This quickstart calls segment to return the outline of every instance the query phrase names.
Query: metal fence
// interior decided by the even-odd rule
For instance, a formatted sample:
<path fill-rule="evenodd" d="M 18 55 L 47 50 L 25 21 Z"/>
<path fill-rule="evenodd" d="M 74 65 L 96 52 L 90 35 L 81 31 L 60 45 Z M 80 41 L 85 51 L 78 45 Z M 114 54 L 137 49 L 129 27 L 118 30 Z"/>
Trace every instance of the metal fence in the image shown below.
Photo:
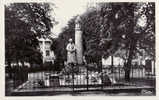
<path fill-rule="evenodd" d="M 155 79 L 155 75 L 152 75 L 152 73 L 147 71 L 146 70 L 143 66 L 133 67 L 131 68 L 130 77 L 131 78 L 130 82 L 126 82 L 125 79 L 125 71 L 123 66 L 116 66 L 112 67 L 110 66 L 104 67 L 103 65 L 102 71 L 99 71 L 95 69 L 93 70 L 89 68 L 87 67 L 89 66 L 75 66 L 71 67 L 69 66 L 59 72 L 56 72 L 52 70 L 38 71 L 31 72 L 27 71 L 30 69 L 26 68 L 17 68 L 12 71 L 12 75 L 14 87 L 15 89 L 19 88 L 20 89 L 33 89 L 52 88 L 59 88 L 63 87 L 73 89 L 73 91 L 80 89 L 83 90 L 90 90 L 93 88 L 100 89 L 100 90 L 106 87 L 111 87 L 136 85 L 137 84 L 143 85 L 143 83 L 146 84 L 152 85 L 156 84 L 151 80 L 154 80 Z M 150 80 L 150 82 L 143 82 L 146 80 Z"/>

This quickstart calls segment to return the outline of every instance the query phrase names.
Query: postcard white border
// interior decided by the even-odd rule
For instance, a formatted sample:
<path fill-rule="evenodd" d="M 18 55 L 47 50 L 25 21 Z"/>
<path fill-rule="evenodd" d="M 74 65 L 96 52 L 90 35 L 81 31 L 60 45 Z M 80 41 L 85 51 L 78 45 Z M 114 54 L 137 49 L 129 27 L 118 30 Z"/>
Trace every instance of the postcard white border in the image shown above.
<path fill-rule="evenodd" d="M 53 2 L 55 3 L 59 0 L 0 0 L 0 48 L 1 46 L 0 53 L 0 100 L 35 100 L 35 99 L 40 100 L 67 100 L 89 100 L 115 100 L 119 99 L 126 100 L 149 100 L 153 99 L 155 100 L 159 99 L 159 76 L 158 78 L 159 72 L 159 66 L 158 68 L 159 62 L 158 58 L 159 56 L 159 51 L 158 53 L 159 47 L 159 40 L 158 41 L 159 35 L 159 1 L 157 0 L 87 0 L 87 1 L 92 2 L 97 2 L 95 1 L 102 2 L 155 2 L 156 10 L 156 96 L 13 96 L 11 97 L 5 96 L 5 88 L 4 65 L 5 58 L 4 53 L 5 55 L 5 50 L 4 41 L 5 43 L 4 36 L 4 4 L 14 2 Z M 86 0 L 80 0 L 81 2 L 85 2 Z M 73 0 L 64 0 L 67 1 L 75 1 Z"/>

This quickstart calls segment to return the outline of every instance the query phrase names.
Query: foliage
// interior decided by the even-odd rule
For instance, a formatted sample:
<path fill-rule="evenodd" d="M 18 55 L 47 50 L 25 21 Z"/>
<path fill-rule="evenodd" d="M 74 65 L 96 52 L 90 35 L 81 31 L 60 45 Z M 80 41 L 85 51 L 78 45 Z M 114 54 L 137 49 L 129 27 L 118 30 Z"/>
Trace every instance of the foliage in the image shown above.
<path fill-rule="evenodd" d="M 65 62 L 67 58 L 67 54 L 66 47 L 68 43 L 68 41 L 71 37 L 72 38 L 74 42 L 75 33 L 74 35 L 75 31 L 74 29 L 75 27 L 75 18 L 77 17 L 75 17 L 71 19 L 68 23 L 66 27 L 64 27 L 62 33 L 59 34 L 58 38 L 56 38 L 51 41 L 53 41 L 53 45 L 52 43 L 51 48 L 54 52 L 56 56 L 56 59 L 57 63 L 64 63 L 64 60 Z"/>
<path fill-rule="evenodd" d="M 8 64 L 12 62 L 17 62 L 25 63 L 23 62 L 37 63 L 42 63 L 41 54 L 38 49 L 37 49 L 39 45 L 38 41 L 38 37 L 45 36 L 50 34 L 51 28 L 55 19 L 50 16 L 49 14 L 51 11 L 52 10 L 50 4 L 44 3 L 13 3 L 5 5 L 5 47 L 6 53 L 5 51 L 6 61 Z"/>
<path fill-rule="evenodd" d="M 84 52 L 84 54 L 88 63 L 95 62 L 96 62 L 99 67 L 102 58 L 106 58 L 114 54 L 124 59 L 126 64 L 125 65 L 126 72 L 125 75 L 127 80 L 129 80 L 130 76 L 130 71 L 132 60 L 136 58 L 140 54 L 141 56 L 145 55 L 146 56 L 154 59 L 155 57 L 155 7 L 154 3 L 99 3 L 92 9 L 88 9 L 87 12 L 82 15 L 81 16 L 81 26 L 83 34 Z M 63 31 L 58 38 L 61 42 L 60 47 L 61 45 L 64 49 L 60 49 L 66 52 L 65 49 L 68 40 L 71 37 L 75 38 L 74 37 L 75 32 L 74 31 L 74 21 L 76 17 L 72 19 L 71 19 L 67 27 L 65 27 Z M 61 53 L 66 57 L 66 53 Z M 120 50 L 122 52 L 116 52 Z"/>

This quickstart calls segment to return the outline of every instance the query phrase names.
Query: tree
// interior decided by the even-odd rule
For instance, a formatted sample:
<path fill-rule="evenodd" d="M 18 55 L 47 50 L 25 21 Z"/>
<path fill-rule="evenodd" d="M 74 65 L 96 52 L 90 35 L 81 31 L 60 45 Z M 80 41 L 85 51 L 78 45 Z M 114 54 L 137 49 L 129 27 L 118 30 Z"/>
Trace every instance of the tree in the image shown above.
<path fill-rule="evenodd" d="M 75 31 L 74 29 L 75 27 L 75 23 L 76 15 L 75 17 L 71 19 L 68 23 L 66 27 L 64 27 L 62 32 L 59 34 L 58 38 L 55 38 L 51 41 L 53 41 L 53 45 L 52 43 L 51 48 L 54 52 L 56 56 L 55 62 L 55 66 L 61 66 L 60 70 L 61 70 L 64 63 L 64 60 L 65 62 L 67 58 L 67 54 L 66 47 L 68 43 L 68 41 L 71 37 L 74 41 L 75 33 L 74 35 Z"/>
<path fill-rule="evenodd" d="M 122 55 L 122 59 L 123 57 L 125 61 L 125 77 L 126 81 L 130 81 L 130 73 L 132 61 L 137 55 L 137 53 L 143 54 L 141 51 L 142 48 L 150 57 L 154 58 L 155 42 L 155 11 L 155 7 L 154 3 L 99 3 L 92 9 L 88 9 L 87 12 L 80 16 L 82 20 L 81 25 L 83 33 L 84 47 L 85 47 L 84 54 L 88 63 L 92 62 L 96 62 L 100 70 L 101 60 L 103 58 L 107 59 L 106 58 L 116 53 L 117 50 L 125 51 L 124 55 Z M 74 19 L 70 20 L 71 25 L 70 23 L 68 25 L 60 35 L 58 39 L 62 41 L 61 43 L 67 44 L 68 38 L 73 37 L 74 37 Z M 145 23 L 145 25 L 140 25 L 140 21 Z M 145 19 L 142 19 L 142 16 L 145 16 Z"/>
<path fill-rule="evenodd" d="M 130 79 L 130 72 L 132 61 L 136 55 L 141 49 L 142 46 L 138 46 L 140 44 L 144 45 L 145 49 L 143 50 L 148 51 L 152 53 L 147 55 L 151 55 L 151 57 L 154 57 L 155 40 L 154 29 L 154 19 L 155 21 L 154 15 L 155 17 L 154 8 L 155 8 L 154 3 L 110 3 L 108 4 L 101 4 L 100 3 L 101 7 L 95 15 L 92 14 L 92 17 L 87 17 L 88 21 L 84 22 L 84 31 L 88 31 L 88 36 L 86 37 L 89 37 L 90 41 L 97 40 L 99 40 L 91 43 L 89 45 L 93 44 L 95 46 L 88 51 L 92 51 L 90 54 L 94 54 L 92 52 L 96 52 L 98 51 L 105 57 L 106 57 L 115 53 L 118 49 L 123 48 L 127 51 L 125 53 L 126 59 L 125 72 L 125 78 L 128 82 Z M 97 36 L 94 35 L 96 38 L 91 39 L 90 36 L 94 31 Z M 139 25 L 139 20 L 141 20 L 146 23 L 143 26 Z M 100 23 L 100 18 L 98 17 L 94 17 L 98 15 L 101 17 L 101 22 L 103 23 Z M 143 16 L 147 17 L 145 19 L 141 19 L 142 15 Z M 110 38 L 108 34 L 112 34 Z M 107 38 L 111 39 L 109 40 L 111 41 L 107 41 Z M 96 53 L 94 57 L 98 56 Z M 98 48 L 94 50 L 93 49 L 93 48 Z M 99 23 L 99 29 L 98 26 L 97 26 Z M 99 56 L 103 57 L 101 55 L 100 54 Z M 99 21 L 97 20 L 96 19 L 99 19 Z M 148 42 L 144 41 L 147 40 Z M 91 19 L 92 18 L 93 18 L 95 19 Z M 100 32 L 98 31 L 101 30 Z M 102 47 L 101 49 L 99 48 Z M 145 50 L 148 49 L 150 50 Z"/>
<path fill-rule="evenodd" d="M 118 31 L 123 34 L 121 34 L 121 39 L 119 36 L 119 38 L 121 41 L 122 46 L 120 46 L 120 49 L 127 51 L 125 53 L 126 62 L 125 67 L 125 79 L 128 81 L 130 81 L 130 72 L 132 61 L 132 60 L 139 55 L 136 54 L 140 54 L 141 56 L 145 55 L 142 51 L 144 50 L 147 55 L 145 56 L 148 56 L 154 59 L 155 55 L 154 56 L 155 50 L 155 32 L 154 28 L 155 20 L 154 15 L 155 17 L 154 8 L 155 8 L 154 3 L 133 3 L 131 8 L 133 9 L 131 13 L 131 18 L 131 23 L 128 24 L 126 20 L 126 22 L 123 21 L 120 25 L 119 23 L 118 28 L 119 26 Z M 126 15 L 130 15 L 130 14 L 128 14 Z M 131 26 L 133 27 L 128 27 Z M 143 17 L 144 15 L 144 19 Z M 147 50 L 148 49 L 150 50 Z"/>
<path fill-rule="evenodd" d="M 65 52 L 64 48 L 65 50 L 64 46 L 63 41 L 60 40 L 56 38 L 55 38 L 51 40 L 53 41 L 51 42 L 53 42 L 51 46 L 51 50 L 53 50 L 56 58 L 54 62 L 54 70 L 57 71 L 61 71 L 64 66 L 64 62 L 66 58 L 65 57 L 66 53 L 65 55 Z"/>
<path fill-rule="evenodd" d="M 49 15 L 53 9 L 52 9 L 50 4 L 44 3 L 13 3 L 5 5 L 5 48 L 6 52 L 5 53 L 6 61 L 9 67 L 12 62 L 16 62 L 18 66 L 19 61 L 20 62 L 23 64 L 25 63 L 23 62 L 37 63 L 41 63 L 42 61 L 41 56 L 42 58 L 40 51 L 37 49 L 39 45 L 38 41 L 38 37 L 46 36 L 50 34 L 51 33 L 51 29 L 53 26 L 53 22 L 55 22 L 55 19 L 50 16 L 52 15 Z"/>

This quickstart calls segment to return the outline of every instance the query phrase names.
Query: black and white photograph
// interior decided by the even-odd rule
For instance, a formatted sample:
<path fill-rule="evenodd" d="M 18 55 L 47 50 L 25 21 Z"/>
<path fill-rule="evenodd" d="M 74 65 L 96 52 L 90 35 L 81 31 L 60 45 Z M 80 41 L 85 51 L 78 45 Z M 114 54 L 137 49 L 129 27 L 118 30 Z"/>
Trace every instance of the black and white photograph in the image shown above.
<path fill-rule="evenodd" d="M 56 2 L 8 2 L 4 4 L 4 24 L 5 64 L 5 97 L 30 96 L 97 96 L 156 96 L 156 28 L 156 13 L 156 3 L 154 2 L 101 2 L 88 0 L 81 2 L 81 0 L 77 1 L 63 0 L 56 0 Z"/>

